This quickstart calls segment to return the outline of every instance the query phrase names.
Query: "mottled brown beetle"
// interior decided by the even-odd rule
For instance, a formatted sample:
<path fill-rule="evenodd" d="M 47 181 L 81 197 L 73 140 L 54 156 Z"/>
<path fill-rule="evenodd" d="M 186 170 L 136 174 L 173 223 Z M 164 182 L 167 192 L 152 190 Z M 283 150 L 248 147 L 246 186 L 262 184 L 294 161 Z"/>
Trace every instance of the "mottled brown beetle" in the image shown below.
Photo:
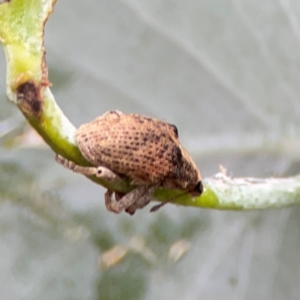
<path fill-rule="evenodd" d="M 128 194 L 115 193 L 115 199 L 113 199 L 113 192 L 109 190 L 105 193 L 105 203 L 108 210 L 119 214 L 123 209 L 130 214 L 134 214 L 135 210 L 146 206 L 150 201 L 155 190 L 159 187 L 178 190 L 196 197 L 201 194 L 203 189 L 200 172 L 192 159 L 187 152 L 181 145 L 178 138 L 177 127 L 166 122 L 136 114 L 124 114 L 119 111 L 110 111 L 88 123 L 81 125 L 76 134 L 77 144 L 84 157 L 95 167 L 86 167 L 80 166 L 57 155 L 57 161 L 73 171 L 88 175 L 93 175 L 112 181 L 120 176 L 128 176 L 132 184 L 138 186 Z M 156 211 L 163 203 L 154 207 L 151 211 Z"/>

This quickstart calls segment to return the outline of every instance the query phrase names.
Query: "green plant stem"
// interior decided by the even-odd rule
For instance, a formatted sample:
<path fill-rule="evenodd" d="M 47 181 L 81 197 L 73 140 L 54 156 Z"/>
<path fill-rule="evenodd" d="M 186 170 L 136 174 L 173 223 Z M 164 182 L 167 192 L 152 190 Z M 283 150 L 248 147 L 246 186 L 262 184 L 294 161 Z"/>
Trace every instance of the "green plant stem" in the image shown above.
<path fill-rule="evenodd" d="M 218 173 L 212 178 L 207 178 L 204 180 L 205 190 L 201 196 L 192 200 L 188 197 L 172 201 L 174 203 L 182 205 L 224 210 L 254 210 L 276 208 L 288 207 L 293 205 L 300 204 L 300 176 L 298 176 L 287 178 L 268 178 L 264 179 L 252 178 L 231 178 L 222 173 Z M 160 198 L 159 193 L 156 198 Z"/>
<path fill-rule="evenodd" d="M 67 118 L 56 103 L 49 87 L 47 69 L 44 57 L 44 43 L 43 38 L 44 26 L 55 5 L 56 0 L 12 0 L 0 4 L 0 39 L 6 55 L 7 69 L 7 94 L 9 99 L 17 105 L 29 122 L 50 146 L 54 152 L 81 165 L 89 165 L 78 149 L 75 138 L 76 129 Z M 169 201 L 178 195 L 178 191 L 159 189 L 155 192 L 155 198 L 160 201 L 168 201 L 181 205 L 215 209 L 242 210 L 274 208 L 288 206 L 300 203 L 300 177 L 296 177 L 284 179 L 261 179 L 247 178 L 233 179 L 221 173 L 213 178 L 207 178 L 204 182 L 205 188 L 204 192 L 200 197 L 194 198 L 188 195 Z M 113 190 L 125 193 L 135 188 L 125 180 L 112 184 L 93 177 L 88 177 L 93 181 Z"/>

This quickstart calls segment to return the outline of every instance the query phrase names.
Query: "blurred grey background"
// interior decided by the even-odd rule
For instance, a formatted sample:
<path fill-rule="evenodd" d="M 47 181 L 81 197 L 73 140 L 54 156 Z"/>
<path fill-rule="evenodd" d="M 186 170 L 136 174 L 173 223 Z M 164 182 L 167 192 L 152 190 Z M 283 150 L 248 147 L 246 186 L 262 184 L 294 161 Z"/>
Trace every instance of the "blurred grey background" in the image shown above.
<path fill-rule="evenodd" d="M 125 112 L 136 112 L 166 120 L 178 126 L 181 141 L 194 157 L 204 177 L 214 175 L 222 163 L 233 176 L 286 176 L 299 174 L 300 76 L 300 3 L 296 0 L 186 0 L 116 0 L 84 1 L 58 0 L 53 14 L 47 22 L 45 42 L 50 79 L 57 102 L 76 126 L 88 121 L 108 110 L 119 109 Z M 37 139 L 15 107 L 7 101 L 5 94 L 5 61 L 2 49 L 0 55 L 0 261 L 0 292 L 2 300 L 69 299 L 144 299 L 192 299 L 282 300 L 300 298 L 300 211 L 299 207 L 258 212 L 235 212 L 213 211 L 169 205 L 151 215 L 148 207 L 131 217 L 125 214 L 115 215 L 106 211 L 103 201 L 103 189 L 81 176 L 64 169 L 54 162 L 54 154 Z M 123 259 L 113 256 L 114 266 L 105 269 L 99 262 L 106 252 L 116 245 L 131 246 L 137 241 L 141 244 L 138 251 L 128 250 Z M 185 254 L 177 260 L 168 252 L 179 241 L 185 241 L 175 250 Z"/>

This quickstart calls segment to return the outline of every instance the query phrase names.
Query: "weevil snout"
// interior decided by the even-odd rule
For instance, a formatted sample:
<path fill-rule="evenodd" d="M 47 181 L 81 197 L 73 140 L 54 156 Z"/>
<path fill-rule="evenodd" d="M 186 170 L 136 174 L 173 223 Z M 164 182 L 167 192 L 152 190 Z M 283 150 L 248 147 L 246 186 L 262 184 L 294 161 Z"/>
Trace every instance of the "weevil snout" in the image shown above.
<path fill-rule="evenodd" d="M 194 188 L 191 192 L 191 194 L 190 192 L 191 196 L 200 196 L 202 194 L 203 190 L 203 186 L 202 181 L 198 181 L 198 182 Z"/>

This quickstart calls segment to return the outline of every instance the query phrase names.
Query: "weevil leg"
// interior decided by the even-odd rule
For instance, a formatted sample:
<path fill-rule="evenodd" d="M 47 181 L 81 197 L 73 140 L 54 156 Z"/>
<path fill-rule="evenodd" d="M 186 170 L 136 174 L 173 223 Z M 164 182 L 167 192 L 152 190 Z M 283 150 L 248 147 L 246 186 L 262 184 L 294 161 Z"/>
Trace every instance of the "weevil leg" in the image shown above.
<path fill-rule="evenodd" d="M 122 179 L 121 177 L 109 169 L 105 167 L 100 166 L 96 168 L 96 177 L 105 179 L 106 181 L 110 182 L 121 181 Z"/>
<path fill-rule="evenodd" d="M 117 213 L 119 213 L 124 210 L 130 214 L 134 214 L 135 210 L 139 208 L 142 208 L 148 204 L 152 197 L 154 192 L 157 187 L 158 186 L 150 186 L 144 185 L 146 186 L 140 186 L 136 188 L 119 199 L 113 199 L 112 194 L 114 194 L 110 191 L 105 192 L 105 203 L 108 210 Z"/>
<path fill-rule="evenodd" d="M 78 165 L 72 161 L 68 160 L 63 157 L 59 155 L 56 155 L 55 160 L 66 168 L 71 170 L 74 172 L 89 176 L 90 175 L 96 175 L 97 173 L 97 168 L 95 167 L 90 167 L 82 166 Z"/>
<path fill-rule="evenodd" d="M 116 192 L 115 193 L 115 197 L 116 201 L 120 201 L 118 200 L 122 199 L 123 196 L 124 198 L 125 194 L 126 193 Z"/>
<path fill-rule="evenodd" d="M 161 203 L 154 206 L 150 209 L 150 212 L 155 212 L 168 203 L 169 203 L 174 200 L 179 198 L 179 197 L 183 196 L 187 194 L 187 192 L 185 192 L 183 193 L 178 195 L 164 202 L 161 202 Z"/>
<path fill-rule="evenodd" d="M 154 206 L 150 209 L 150 212 L 155 212 L 160 209 L 160 208 L 168 203 L 169 202 L 161 202 L 161 203 Z"/>
<path fill-rule="evenodd" d="M 119 213 L 121 212 L 121 210 L 117 211 L 116 209 L 115 211 L 113 206 L 112 208 L 112 204 L 115 200 L 113 198 L 113 191 L 107 190 L 104 196 L 105 200 L 105 203 L 107 210 L 112 212 Z"/>
<path fill-rule="evenodd" d="M 152 198 L 154 193 L 157 188 L 157 185 L 153 186 L 150 186 L 140 198 L 136 200 L 133 204 L 125 209 L 125 210 L 128 214 L 133 215 L 137 209 L 141 209 L 147 205 L 148 205 Z"/>
<path fill-rule="evenodd" d="M 137 209 L 140 209 L 144 207 L 149 204 L 149 201 L 150 203 L 152 197 L 148 197 L 150 198 L 145 198 L 141 201 L 143 202 L 142 204 L 137 202 L 133 204 L 124 210 L 128 213 L 128 214 L 133 215 Z"/>
<path fill-rule="evenodd" d="M 59 155 L 56 155 L 55 160 L 62 165 L 67 168 L 73 171 L 74 172 L 89 176 L 95 175 L 96 177 L 105 179 L 106 181 L 113 182 L 117 180 L 121 180 L 121 178 L 116 174 L 112 171 L 105 167 L 100 166 L 98 167 L 92 167 L 82 166 L 78 165 L 72 161 L 68 160 L 63 157 Z"/>

